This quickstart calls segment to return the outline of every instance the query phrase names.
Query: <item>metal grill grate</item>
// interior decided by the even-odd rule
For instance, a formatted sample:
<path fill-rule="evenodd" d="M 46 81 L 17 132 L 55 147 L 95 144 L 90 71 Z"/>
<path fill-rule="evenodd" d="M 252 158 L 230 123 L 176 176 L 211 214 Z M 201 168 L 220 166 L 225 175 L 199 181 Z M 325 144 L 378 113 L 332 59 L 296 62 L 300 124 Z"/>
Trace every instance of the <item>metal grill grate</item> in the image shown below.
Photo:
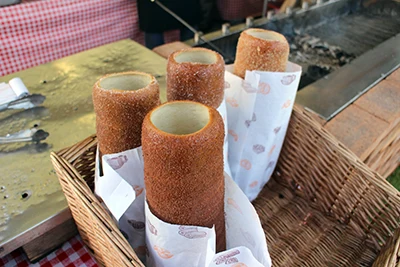
<path fill-rule="evenodd" d="M 400 2 L 392 0 L 384 0 L 364 8 L 359 1 L 348 1 L 344 0 L 337 4 L 324 8 L 318 8 L 300 15 L 295 14 L 291 17 L 287 17 L 276 21 L 270 21 L 264 25 L 258 26 L 260 27 L 277 31 L 282 33 L 288 37 L 289 41 L 294 41 L 297 34 L 307 34 L 319 38 L 330 45 L 339 47 L 346 53 L 352 55 L 359 56 L 393 36 L 400 33 Z M 212 42 L 228 55 L 230 60 L 228 63 L 233 63 L 236 51 L 236 46 L 240 33 L 235 33 L 230 35 L 217 37 Z M 204 47 L 211 49 L 207 44 L 198 45 Z"/>
<path fill-rule="evenodd" d="M 400 32 L 400 3 L 392 1 L 383 1 L 354 13 L 350 13 L 349 15 L 340 17 L 336 20 L 332 22 L 328 22 L 318 27 L 306 31 L 312 35 L 322 39 L 332 45 L 339 46 L 345 51 L 350 54 L 354 54 L 358 56 L 373 48 L 379 44 Z"/>

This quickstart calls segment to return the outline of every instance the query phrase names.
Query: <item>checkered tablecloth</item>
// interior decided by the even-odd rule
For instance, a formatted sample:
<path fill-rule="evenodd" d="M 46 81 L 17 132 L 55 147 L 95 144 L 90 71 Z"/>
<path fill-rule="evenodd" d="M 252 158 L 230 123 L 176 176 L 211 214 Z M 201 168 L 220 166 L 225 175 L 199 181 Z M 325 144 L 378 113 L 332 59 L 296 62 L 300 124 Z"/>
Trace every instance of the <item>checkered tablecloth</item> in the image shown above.
<path fill-rule="evenodd" d="M 80 236 L 75 236 L 67 242 L 60 248 L 46 256 L 38 262 L 34 264 L 30 264 L 28 260 L 21 250 L 17 250 L 2 258 L 0 258 L 0 266 L 11 267 L 27 267 L 25 266 L 39 267 L 98 267 L 98 266 L 93 257 L 89 253 L 81 240 Z"/>
<path fill-rule="evenodd" d="M 261 16 L 263 7 L 264 0 L 217 0 L 217 4 L 220 15 L 223 20 L 231 21 L 240 20 L 244 20 L 248 16 Z M 276 0 L 274 1 L 268 1 L 268 10 L 274 9 L 278 8 L 280 4 L 283 0 Z"/>
<path fill-rule="evenodd" d="M 262 12 L 263 4 L 264 0 L 217 0 L 217 5 L 222 19 L 227 20 L 232 20 L 243 19 L 251 15 L 261 14 Z"/>
<path fill-rule="evenodd" d="M 0 8 L 0 76 L 8 74 L 48 62 L 95 47 L 123 39 L 130 38 L 140 43 L 144 43 L 144 35 L 139 29 L 136 0 L 43 0 L 41 1 L 29 1 L 22 4 Z M 179 32 L 173 31 L 166 34 L 165 42 L 173 41 L 179 39 Z"/>

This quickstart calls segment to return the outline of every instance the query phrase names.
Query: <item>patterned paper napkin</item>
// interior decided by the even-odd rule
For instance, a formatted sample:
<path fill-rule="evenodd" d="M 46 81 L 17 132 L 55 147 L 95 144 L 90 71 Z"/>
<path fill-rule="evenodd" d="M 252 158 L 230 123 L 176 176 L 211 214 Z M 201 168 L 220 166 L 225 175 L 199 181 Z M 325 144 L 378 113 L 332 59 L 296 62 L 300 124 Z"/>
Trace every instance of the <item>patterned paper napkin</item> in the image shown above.
<path fill-rule="evenodd" d="M 250 200 L 254 200 L 268 181 L 276 165 L 286 133 L 301 75 L 301 66 L 288 62 L 286 72 L 247 71 L 245 80 L 232 74 L 232 66 L 228 66 L 225 75 L 226 86 L 225 97 L 227 107 L 229 146 L 228 159 L 233 179 L 239 186 Z"/>

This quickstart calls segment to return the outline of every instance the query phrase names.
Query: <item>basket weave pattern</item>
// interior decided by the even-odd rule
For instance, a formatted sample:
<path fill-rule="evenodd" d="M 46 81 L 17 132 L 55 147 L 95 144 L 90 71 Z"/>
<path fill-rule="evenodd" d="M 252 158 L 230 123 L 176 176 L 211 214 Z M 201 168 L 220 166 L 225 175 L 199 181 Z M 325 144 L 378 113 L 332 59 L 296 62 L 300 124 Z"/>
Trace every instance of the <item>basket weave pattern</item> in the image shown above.
<path fill-rule="evenodd" d="M 377 174 L 373 172 L 352 153 L 327 132 L 306 113 L 295 106 L 282 152 L 273 177 L 253 203 L 257 210 L 264 229 L 274 266 L 379 266 L 391 267 L 400 266 L 399 258 L 400 248 L 400 193 Z M 111 217 L 92 192 L 93 187 L 96 138 L 92 136 L 73 146 L 56 153 L 52 153 L 51 158 L 76 223 L 85 243 L 91 250 L 99 263 L 108 266 L 143 266 Z"/>
<path fill-rule="evenodd" d="M 385 131 L 375 142 L 365 154 L 361 156 L 361 159 L 373 170 L 379 173 L 384 177 L 388 177 L 400 164 L 400 118 L 396 118 Z"/>

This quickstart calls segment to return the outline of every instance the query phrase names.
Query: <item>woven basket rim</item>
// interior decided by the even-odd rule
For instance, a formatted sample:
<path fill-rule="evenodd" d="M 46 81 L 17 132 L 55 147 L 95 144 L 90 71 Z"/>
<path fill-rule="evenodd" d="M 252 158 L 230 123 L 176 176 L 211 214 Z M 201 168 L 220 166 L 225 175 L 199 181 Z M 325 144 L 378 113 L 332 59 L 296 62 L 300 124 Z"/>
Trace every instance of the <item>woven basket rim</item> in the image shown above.
<path fill-rule="evenodd" d="M 301 116 L 304 121 L 317 131 L 323 139 L 335 148 L 334 153 L 338 153 L 342 155 L 344 159 L 352 163 L 352 167 L 365 174 L 363 178 L 370 184 L 383 192 L 389 202 L 400 203 L 400 192 L 378 174 L 370 169 L 352 152 L 342 144 L 319 124 L 315 121 L 309 113 L 295 105 L 293 111 L 296 116 Z M 96 135 L 92 135 L 76 144 L 56 152 L 51 152 L 51 160 L 56 167 L 62 163 L 68 164 L 68 168 L 75 169 L 74 164 L 88 151 L 96 147 L 97 143 Z M 397 218 L 397 229 L 392 233 L 392 237 L 388 239 L 387 244 L 382 250 L 375 260 L 374 266 L 383 266 L 389 267 L 396 266 L 390 263 L 396 261 L 395 256 L 400 250 L 400 242 L 394 242 L 400 238 L 400 216 L 398 213 Z M 105 223 L 100 215 L 92 213 L 104 226 L 103 231 L 110 231 L 110 237 L 117 239 L 123 238 L 126 241 L 118 244 L 113 239 L 112 242 L 133 266 L 143 266 L 138 259 L 136 255 L 112 220 L 113 230 L 105 225 L 110 222 Z M 63 186 L 62 179 L 71 180 L 69 184 L 72 188 L 74 186 L 73 179 L 77 179 L 84 180 L 80 173 L 73 171 L 67 174 L 63 178 L 59 176 L 60 182 Z M 88 200 L 88 197 L 80 192 L 79 196 L 86 199 L 85 205 L 87 210 L 91 211 L 90 205 L 96 205 L 99 210 L 102 204 L 95 197 L 94 201 Z M 128 253 L 124 252 L 118 245 L 126 246 L 128 244 Z M 90 189 L 85 181 L 86 189 Z M 72 189 L 76 193 L 77 187 Z M 381 265 L 384 261 L 389 263 Z M 61 174 L 63 170 L 57 170 Z M 103 216 L 105 220 L 107 216 Z"/>

